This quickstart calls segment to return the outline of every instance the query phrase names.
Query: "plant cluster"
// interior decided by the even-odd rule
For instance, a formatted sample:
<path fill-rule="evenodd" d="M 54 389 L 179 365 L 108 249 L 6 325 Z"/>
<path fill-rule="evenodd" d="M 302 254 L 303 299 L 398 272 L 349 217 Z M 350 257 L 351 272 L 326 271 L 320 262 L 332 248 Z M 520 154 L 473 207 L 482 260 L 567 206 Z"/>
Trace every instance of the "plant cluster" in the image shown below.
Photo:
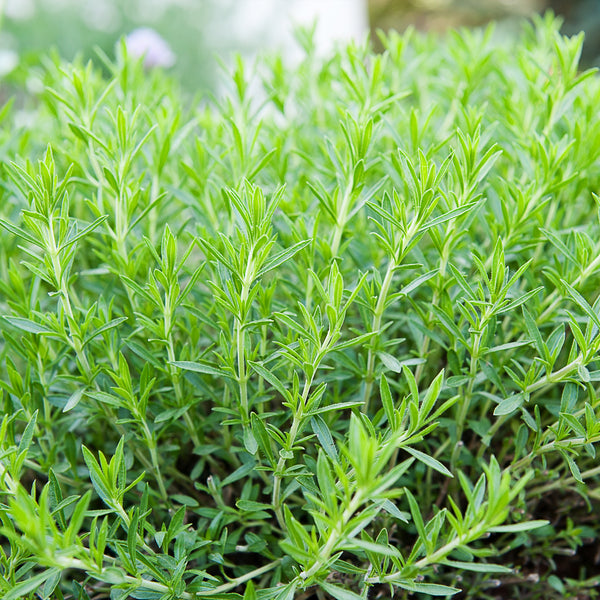
<path fill-rule="evenodd" d="M 0 299 L 2 418 L 0 425 L 0 594 L 5 600 L 34 599 L 272 600 L 461 597 L 593 598 L 598 584 L 600 382 L 600 168 L 600 78 L 577 68 L 583 37 L 563 38 L 550 14 L 524 26 L 518 41 L 498 38 L 493 29 L 455 32 L 442 39 L 413 33 L 381 35 L 384 54 L 353 44 L 325 60 L 314 54 L 309 30 L 298 34 L 306 57 L 294 67 L 273 56 L 249 66 L 235 60 L 227 91 L 217 100 L 186 101 L 174 81 L 120 54 L 102 67 L 49 59 L 14 72 L 10 84 L 18 92 L 0 113 Z"/>

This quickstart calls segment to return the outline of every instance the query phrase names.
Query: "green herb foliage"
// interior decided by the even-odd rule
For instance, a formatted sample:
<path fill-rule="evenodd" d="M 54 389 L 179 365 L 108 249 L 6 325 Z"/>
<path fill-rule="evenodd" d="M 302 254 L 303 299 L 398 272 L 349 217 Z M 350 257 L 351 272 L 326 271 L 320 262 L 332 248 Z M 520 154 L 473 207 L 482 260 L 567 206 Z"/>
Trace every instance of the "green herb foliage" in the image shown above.
<path fill-rule="evenodd" d="M 49 60 L 13 74 L 14 101 L 3 108 L 0 151 L 2 161 L 0 266 L 2 420 L 0 426 L 0 593 L 4 599 L 309 599 L 363 600 L 378 597 L 495 597 L 499 585 L 513 598 L 591 597 L 599 580 L 591 558 L 575 573 L 561 570 L 562 556 L 597 548 L 600 483 L 596 448 L 600 439 L 600 226 L 597 194 L 600 189 L 600 78 L 577 68 L 583 37 L 563 38 L 552 15 L 524 25 L 519 40 L 503 41 L 492 30 L 455 32 L 442 40 L 413 33 L 382 35 L 383 55 L 353 44 L 324 60 L 313 53 L 310 31 L 299 32 L 306 57 L 294 67 L 277 58 L 262 59 L 253 67 L 235 60 L 227 91 L 215 101 L 184 101 L 176 83 L 159 71 L 146 72 L 122 52 L 102 68 Z"/>

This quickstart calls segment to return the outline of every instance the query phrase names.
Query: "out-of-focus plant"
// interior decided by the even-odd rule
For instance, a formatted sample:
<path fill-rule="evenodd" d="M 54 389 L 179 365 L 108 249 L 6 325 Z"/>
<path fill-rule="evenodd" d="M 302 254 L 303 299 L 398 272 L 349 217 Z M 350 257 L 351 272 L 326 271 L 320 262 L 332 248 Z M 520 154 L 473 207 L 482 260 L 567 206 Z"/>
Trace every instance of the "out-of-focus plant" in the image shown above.
<path fill-rule="evenodd" d="M 28 56 L 45 52 L 52 46 L 63 59 L 71 60 L 79 54 L 101 66 L 97 58 L 97 47 L 109 56 L 113 56 L 115 47 L 121 37 L 130 35 L 137 30 L 153 31 L 151 40 L 148 34 L 138 42 L 132 41 L 136 49 L 145 44 L 150 55 L 154 55 L 158 45 L 168 47 L 169 51 L 158 49 L 158 54 L 162 56 L 169 54 L 169 60 L 149 65 L 172 67 L 175 74 L 189 90 L 213 88 L 217 64 L 207 41 L 211 34 L 211 24 L 219 13 L 215 2 L 195 2 L 186 0 L 157 2 L 119 2 L 115 0 L 98 0 L 94 2 L 83 2 L 68 0 L 59 3 L 43 0 L 5 0 L 2 25 L 6 43 L 11 51 L 17 54 L 23 62 Z M 234 40 L 229 40 L 229 44 L 234 45 Z M 139 40 L 139 31 L 135 35 Z"/>

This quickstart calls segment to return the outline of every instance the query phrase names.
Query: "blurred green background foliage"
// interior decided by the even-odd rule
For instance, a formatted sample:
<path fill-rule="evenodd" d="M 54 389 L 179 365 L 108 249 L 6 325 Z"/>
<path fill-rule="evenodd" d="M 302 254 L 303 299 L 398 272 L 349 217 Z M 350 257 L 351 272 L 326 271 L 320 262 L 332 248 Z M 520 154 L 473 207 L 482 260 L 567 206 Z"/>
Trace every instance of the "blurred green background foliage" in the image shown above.
<path fill-rule="evenodd" d="M 63 58 L 70 60 L 79 52 L 84 59 L 96 57 L 95 48 L 99 47 L 109 56 L 113 57 L 118 39 L 138 27 L 152 27 L 167 41 L 177 58 L 172 71 L 188 90 L 215 89 L 219 57 L 225 57 L 234 52 L 252 54 L 270 42 L 263 30 L 253 29 L 247 18 L 249 4 L 244 0 L 0 0 L 1 23 L 0 40 L 0 77 L 10 72 L 19 64 L 26 64 L 32 57 L 55 48 Z M 598 64 L 600 55 L 600 2 L 596 0 L 364 0 L 368 5 L 369 23 L 375 48 L 378 44 L 376 31 L 394 29 L 402 31 L 411 25 L 422 30 L 441 32 L 451 27 L 483 25 L 491 20 L 498 20 L 503 23 L 501 31 L 510 36 L 517 18 L 550 9 L 565 18 L 563 32 L 568 35 L 585 29 L 586 37 L 583 60 L 584 66 Z M 252 0 L 252 8 L 255 13 L 274 13 L 273 7 L 289 0 Z M 272 30 L 280 27 L 276 15 L 268 14 L 264 20 Z"/>

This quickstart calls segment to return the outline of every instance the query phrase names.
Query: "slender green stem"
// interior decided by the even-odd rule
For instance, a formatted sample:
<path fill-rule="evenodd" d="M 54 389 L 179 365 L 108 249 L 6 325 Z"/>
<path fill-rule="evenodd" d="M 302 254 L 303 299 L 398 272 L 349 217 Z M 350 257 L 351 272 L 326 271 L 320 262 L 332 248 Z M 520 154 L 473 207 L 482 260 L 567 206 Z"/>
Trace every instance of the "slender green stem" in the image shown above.
<path fill-rule="evenodd" d="M 583 356 L 579 355 L 576 359 L 572 361 L 557 371 L 548 374 L 539 380 L 526 387 L 524 391 L 530 394 L 534 393 L 538 393 L 558 382 L 563 381 L 576 371 L 579 365 L 583 364 Z M 506 422 L 510 417 L 510 415 L 503 415 L 496 420 L 492 425 L 488 434 L 491 439 L 495 434 Z M 487 447 L 482 444 L 477 454 L 480 459 L 483 455 Z M 584 408 L 573 415 L 577 417 L 584 413 Z M 549 427 L 547 431 L 551 431 L 558 423 L 558 420 L 555 424 Z"/>
<path fill-rule="evenodd" d="M 333 339 L 333 332 L 329 330 L 321 345 L 314 361 L 313 368 L 310 376 L 307 375 L 301 396 L 293 416 L 292 424 L 288 436 L 286 450 L 291 451 L 305 418 L 305 408 L 309 398 L 310 392 L 318 367 L 325 356 L 330 345 Z M 283 516 L 281 494 L 281 484 L 283 477 L 283 473 L 287 459 L 281 455 L 274 473 L 274 478 L 272 496 L 272 504 L 279 524 L 285 532 L 287 529 Z"/>
<path fill-rule="evenodd" d="M 285 531 L 287 529 L 283 515 L 281 493 L 281 485 L 283 477 L 283 473 L 286 463 L 286 458 L 280 455 L 274 474 L 272 496 L 272 504 L 280 527 Z M 301 398 L 298 405 L 298 409 L 295 411 L 287 440 L 287 446 L 286 450 L 292 450 L 301 425 L 304 419 L 304 408 L 308 399 L 312 384 L 313 378 L 307 378 L 304 387 Z"/>
<path fill-rule="evenodd" d="M 156 236 L 158 213 L 156 206 L 155 206 L 148 212 L 148 237 L 153 245 L 155 244 Z M 150 198 L 149 203 L 153 204 L 159 196 L 160 186 L 159 174 L 153 173 L 152 180 Z"/>
<path fill-rule="evenodd" d="M 91 383 L 93 376 L 89 362 L 86 355 L 83 351 L 83 347 L 81 339 L 81 334 L 77 326 L 71 304 L 69 290 L 67 286 L 66 274 L 61 264 L 60 258 L 54 235 L 53 218 L 49 217 L 47 247 L 56 281 L 57 289 L 60 295 L 62 305 L 67 317 L 67 324 L 72 347 L 88 379 L 88 383 Z"/>
<path fill-rule="evenodd" d="M 240 307 L 240 313 L 235 319 L 235 334 L 238 370 L 237 376 L 240 392 L 240 405 L 243 425 L 247 426 L 249 422 L 248 380 L 246 366 L 246 350 L 245 345 L 246 341 L 245 326 L 245 320 L 250 308 L 246 306 L 249 297 L 250 289 L 255 277 L 254 248 L 253 246 L 250 251 L 242 283 L 239 303 Z"/>
<path fill-rule="evenodd" d="M 225 593 L 250 580 L 260 576 L 274 569 L 281 563 L 281 558 L 274 561 L 229 581 L 229 582 L 212 589 L 199 591 L 194 594 L 187 594 L 191 598 L 196 597 L 209 596 L 215 594 Z"/>
<path fill-rule="evenodd" d="M 558 488 L 565 489 L 567 486 L 577 484 L 576 480 L 571 476 L 564 478 L 560 478 L 547 484 L 528 489 L 528 494 L 531 496 L 541 495 Z M 581 478 L 583 481 L 600 474 L 600 466 L 597 466 L 581 472 Z"/>
<path fill-rule="evenodd" d="M 184 403 L 183 393 L 181 385 L 180 373 L 176 367 L 172 364 L 176 359 L 174 347 L 174 341 L 172 331 L 172 317 L 170 305 L 169 298 L 165 299 L 164 316 L 164 327 L 165 337 L 167 341 L 167 346 L 168 368 L 175 395 L 176 402 L 178 407 L 182 407 Z M 194 447 L 198 447 L 201 443 L 195 426 L 187 410 L 183 415 L 184 421 Z"/>
<path fill-rule="evenodd" d="M 453 472 L 462 448 L 462 437 L 473 394 L 479 358 L 480 347 L 483 333 L 480 331 L 473 335 L 469 380 L 467 387 L 462 395 L 459 412 L 456 421 L 456 443 L 452 454 L 451 461 Z M 483 314 L 481 320 L 482 323 L 486 323 L 487 315 Z"/>
<path fill-rule="evenodd" d="M 247 382 L 248 383 L 246 370 L 245 347 L 245 334 L 243 328 L 243 323 L 239 318 L 236 322 L 236 343 L 238 362 L 238 380 L 240 392 L 240 402 L 243 424 L 247 425 L 249 421 L 248 392 Z"/>
<path fill-rule="evenodd" d="M 150 453 L 154 474 L 159 487 L 160 494 L 163 500 L 167 500 L 168 496 L 161 471 L 160 465 L 157 452 L 156 441 L 149 429 L 149 428 L 145 419 L 142 415 L 140 419 L 144 437 Z"/>
<path fill-rule="evenodd" d="M 354 494 L 350 502 L 336 523 L 335 527 L 329 531 L 326 543 L 320 550 L 318 556 L 307 570 L 301 572 L 298 577 L 302 580 L 306 580 L 317 574 L 327 563 L 330 559 L 336 547 L 347 535 L 346 526 L 358 509 L 363 501 L 363 495 L 359 489 Z"/>
<path fill-rule="evenodd" d="M 439 283 L 434 290 L 430 306 L 437 306 L 441 296 L 440 290 L 443 284 L 449 260 L 450 250 L 454 242 L 454 235 L 455 221 L 451 220 L 447 229 L 441 253 L 441 259 L 439 269 L 437 276 Z M 425 335 L 419 351 L 419 356 L 425 358 L 429 349 L 431 339 Z M 426 362 L 418 364 L 415 371 L 415 379 L 418 385 L 424 372 Z M 427 321 L 432 317 L 432 312 L 429 308 L 427 315 Z"/>
<path fill-rule="evenodd" d="M 456 549 L 473 541 L 485 534 L 487 528 L 487 524 L 483 525 L 479 524 L 464 534 L 459 536 L 454 537 L 451 541 L 442 546 L 437 550 L 421 559 L 415 563 L 407 566 L 404 570 L 397 571 L 384 576 L 366 578 L 366 582 L 373 584 L 394 583 L 394 581 L 410 578 L 413 572 L 419 572 L 423 570 L 427 567 L 438 563 L 442 561 Z"/>
<path fill-rule="evenodd" d="M 55 277 L 58 291 L 60 295 L 62 305 L 66 315 L 71 345 L 89 385 L 93 385 L 100 392 L 100 388 L 95 378 L 92 368 L 84 351 L 80 332 L 77 326 L 70 298 L 70 292 L 64 271 L 60 263 L 59 253 L 54 236 L 53 222 L 50 218 L 48 229 L 47 249 L 49 254 Z M 155 464 L 149 462 L 147 458 L 137 447 L 135 453 L 145 467 L 155 470 Z M 105 403 L 97 402 L 109 422 L 114 423 L 116 419 Z M 116 429 L 122 437 L 126 433 L 122 425 L 115 423 Z"/>
<path fill-rule="evenodd" d="M 372 320 L 371 331 L 378 335 L 380 331 L 383 316 L 387 302 L 387 298 L 392 281 L 394 272 L 398 266 L 393 259 L 389 261 L 385 276 L 383 281 L 374 311 Z M 365 386 L 363 398 L 363 405 L 361 409 L 364 413 L 368 412 L 374 379 L 374 373 L 376 352 L 373 346 L 375 342 L 373 339 L 368 351 L 367 362 L 367 369 L 365 381 Z"/>
<path fill-rule="evenodd" d="M 477 371 L 481 341 L 482 337 L 482 333 L 476 333 L 473 340 L 469 377 L 469 381 L 466 392 L 463 397 L 457 423 L 457 440 L 461 438 L 473 393 Z"/>
<path fill-rule="evenodd" d="M 390 258 L 374 311 L 371 327 L 371 331 L 378 337 L 380 332 L 384 312 L 386 307 L 394 273 L 404 258 L 412 240 L 419 230 L 420 222 L 416 217 L 406 232 L 395 255 Z M 362 412 L 367 413 L 371 396 L 374 376 L 375 360 L 376 354 L 374 350 L 375 339 L 373 339 L 369 348 L 367 360 L 367 371 L 364 390 Z"/>
<path fill-rule="evenodd" d="M 578 369 L 579 366 L 583 364 L 583 356 L 581 353 L 576 359 L 569 363 L 559 370 L 548 374 L 539 380 L 526 387 L 525 391 L 528 393 L 532 393 L 540 390 L 552 385 L 565 379 Z"/>
<path fill-rule="evenodd" d="M 534 451 L 511 465 L 510 470 L 516 470 L 529 466 L 533 461 L 533 460 L 543 454 L 553 451 L 558 447 L 564 449 L 574 447 L 580 447 L 589 444 L 597 443 L 600 439 L 600 434 L 590 438 L 586 438 L 580 437 L 556 440 L 553 440 L 539 447 Z"/>
<path fill-rule="evenodd" d="M 203 590 L 194 593 L 184 592 L 177 597 L 185 600 L 192 600 L 196 598 L 218 594 L 227 592 L 250 580 L 260 576 L 276 568 L 280 563 L 282 559 L 278 559 L 268 564 L 253 570 L 241 576 L 232 579 L 228 582 L 214 588 Z M 87 572 L 97 579 L 102 579 L 105 569 L 98 570 L 93 563 L 89 563 L 77 558 L 57 558 L 55 562 L 63 569 L 74 569 Z M 158 582 L 142 578 L 138 578 L 128 575 L 123 575 L 123 582 L 136 585 L 140 588 L 162 593 L 167 594 L 172 592 L 170 587 Z M 113 559 L 105 555 L 104 557 L 107 562 L 111 562 Z"/>
<path fill-rule="evenodd" d="M 332 257 L 336 257 L 338 254 L 341 241 L 348 219 L 348 215 L 352 198 L 353 185 L 353 175 L 351 175 L 350 180 L 347 185 L 340 205 L 340 209 L 337 215 L 336 221 L 330 247 Z"/>

